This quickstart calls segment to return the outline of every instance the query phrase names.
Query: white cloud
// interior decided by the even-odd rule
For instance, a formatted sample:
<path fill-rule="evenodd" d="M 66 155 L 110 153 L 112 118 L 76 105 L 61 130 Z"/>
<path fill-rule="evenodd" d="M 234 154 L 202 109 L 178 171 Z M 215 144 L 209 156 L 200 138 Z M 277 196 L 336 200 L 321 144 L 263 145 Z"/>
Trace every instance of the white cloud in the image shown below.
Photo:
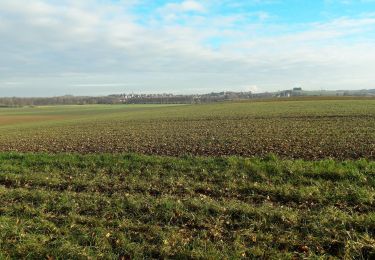
<path fill-rule="evenodd" d="M 201 12 L 205 11 L 205 10 L 204 6 L 196 1 L 188 0 L 181 2 L 181 9 L 184 11 L 192 11 Z"/>
<path fill-rule="evenodd" d="M 158 11 L 161 11 L 163 13 L 171 13 L 190 12 L 204 12 L 207 10 L 206 9 L 203 4 L 199 3 L 198 1 L 190 0 L 186 0 L 179 3 L 169 3 L 167 4 Z"/>

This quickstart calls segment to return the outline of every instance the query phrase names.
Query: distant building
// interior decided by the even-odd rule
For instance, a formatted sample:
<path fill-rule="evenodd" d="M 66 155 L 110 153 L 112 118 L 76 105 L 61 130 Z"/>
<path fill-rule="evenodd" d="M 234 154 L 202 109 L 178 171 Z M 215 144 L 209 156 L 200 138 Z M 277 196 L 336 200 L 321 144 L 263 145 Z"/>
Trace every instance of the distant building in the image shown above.
<path fill-rule="evenodd" d="M 300 87 L 297 87 L 293 88 L 293 91 L 302 91 L 302 88 Z"/>
<path fill-rule="evenodd" d="M 292 91 L 290 90 L 284 90 L 286 91 L 282 91 L 280 94 L 280 97 L 290 97 L 292 95 Z"/>

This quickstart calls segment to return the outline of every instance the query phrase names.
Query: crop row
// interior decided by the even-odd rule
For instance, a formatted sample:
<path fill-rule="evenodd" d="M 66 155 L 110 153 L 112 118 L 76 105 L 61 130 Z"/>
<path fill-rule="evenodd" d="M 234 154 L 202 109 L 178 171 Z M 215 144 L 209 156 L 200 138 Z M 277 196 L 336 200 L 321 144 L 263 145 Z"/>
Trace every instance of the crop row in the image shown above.
<path fill-rule="evenodd" d="M 231 118 L 203 120 L 191 120 L 187 118 L 181 119 L 128 121 L 120 119 L 103 120 L 71 123 L 55 126 L 15 129 L 5 134 L 0 137 L 0 151 L 69 152 L 92 153 L 99 152 L 131 152 L 155 155 L 181 156 L 185 154 L 211 156 L 231 155 L 252 156 L 259 156 L 263 157 L 271 153 L 288 158 L 318 159 L 330 157 L 340 159 L 375 158 L 375 118 L 357 117 L 322 117 L 318 118 Z"/>
<path fill-rule="evenodd" d="M 0 111 L 0 120 L 2 112 L 15 117 L 28 118 L 35 123 L 26 122 L 21 125 L 8 125 L 0 128 L 0 151 L 67 152 L 92 153 L 101 152 L 117 153 L 130 152 L 154 155 L 180 156 L 187 155 L 219 156 L 232 155 L 264 157 L 272 153 L 284 158 L 320 159 L 329 157 L 341 159 L 375 158 L 375 100 L 331 100 L 321 101 L 299 101 L 231 103 L 224 103 L 204 105 L 158 107 L 152 106 L 95 106 L 58 107 L 10 110 Z M 49 121 L 37 121 L 40 116 L 54 116 L 57 112 L 59 117 Z"/>

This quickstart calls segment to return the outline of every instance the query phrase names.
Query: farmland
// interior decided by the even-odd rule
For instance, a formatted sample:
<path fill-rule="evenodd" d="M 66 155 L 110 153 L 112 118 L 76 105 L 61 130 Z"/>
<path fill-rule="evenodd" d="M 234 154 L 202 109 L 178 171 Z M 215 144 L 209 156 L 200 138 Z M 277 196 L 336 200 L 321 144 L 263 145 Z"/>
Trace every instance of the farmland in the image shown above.
<path fill-rule="evenodd" d="M 242 258 L 285 259 L 297 258 L 350 259 L 373 259 L 375 255 L 375 99 L 336 99 L 325 99 L 256 102 L 234 102 L 196 105 L 100 105 L 0 108 L 0 259 L 97 259 L 142 259 L 146 258 L 203 259 L 238 259 Z"/>
<path fill-rule="evenodd" d="M 179 158 L 135 155 L 115 155 L 111 154 L 91 155 L 67 154 L 63 155 L 2 153 L 0 157 L 0 258 L 25 258 L 38 259 L 62 256 L 69 259 L 90 258 L 124 259 L 135 258 L 206 258 L 213 259 L 255 257 L 261 258 L 324 257 L 367 259 L 375 256 L 375 214 L 374 209 L 375 163 L 364 160 L 340 162 L 329 160 L 310 162 L 298 160 L 279 160 L 271 156 L 263 159 L 247 159 L 235 157 L 221 158 L 207 158 L 187 157 Z"/>
<path fill-rule="evenodd" d="M 178 156 L 184 155 L 217 156 L 227 155 L 258 156 L 262 157 L 272 153 L 284 158 L 319 159 L 328 157 L 342 159 L 375 158 L 375 100 L 315 100 L 311 101 L 254 102 L 175 106 L 136 105 L 44 107 L 0 110 L 0 147 L 0 151 L 67 152 L 94 153 L 99 152 L 131 152 L 144 154 Z M 9 121 L 9 117 L 13 118 L 14 122 Z"/>

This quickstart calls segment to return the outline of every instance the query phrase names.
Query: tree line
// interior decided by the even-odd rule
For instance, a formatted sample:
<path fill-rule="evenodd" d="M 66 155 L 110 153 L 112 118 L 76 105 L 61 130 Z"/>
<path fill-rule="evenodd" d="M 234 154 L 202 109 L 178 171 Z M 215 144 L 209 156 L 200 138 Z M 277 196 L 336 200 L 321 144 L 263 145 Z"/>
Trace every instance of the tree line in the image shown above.
<path fill-rule="evenodd" d="M 111 104 L 118 103 L 118 100 L 116 98 L 108 96 L 98 97 L 89 97 L 67 96 L 61 96 L 57 97 L 32 97 L 28 98 L 12 97 L 4 97 L 0 98 L 0 107 L 13 107 L 34 106 L 57 105 L 74 105 L 97 104 Z"/>
<path fill-rule="evenodd" d="M 53 97 L 0 97 L 0 107 L 14 107 L 35 106 L 58 105 L 75 105 L 98 104 L 182 104 L 205 103 L 217 102 L 226 100 L 247 99 L 254 97 L 250 92 L 221 92 L 219 93 L 213 93 L 197 95 L 193 95 L 151 94 L 146 95 L 142 94 L 130 95 L 122 94 L 118 95 L 100 96 L 95 97 L 91 96 L 75 96 L 69 95 Z"/>

